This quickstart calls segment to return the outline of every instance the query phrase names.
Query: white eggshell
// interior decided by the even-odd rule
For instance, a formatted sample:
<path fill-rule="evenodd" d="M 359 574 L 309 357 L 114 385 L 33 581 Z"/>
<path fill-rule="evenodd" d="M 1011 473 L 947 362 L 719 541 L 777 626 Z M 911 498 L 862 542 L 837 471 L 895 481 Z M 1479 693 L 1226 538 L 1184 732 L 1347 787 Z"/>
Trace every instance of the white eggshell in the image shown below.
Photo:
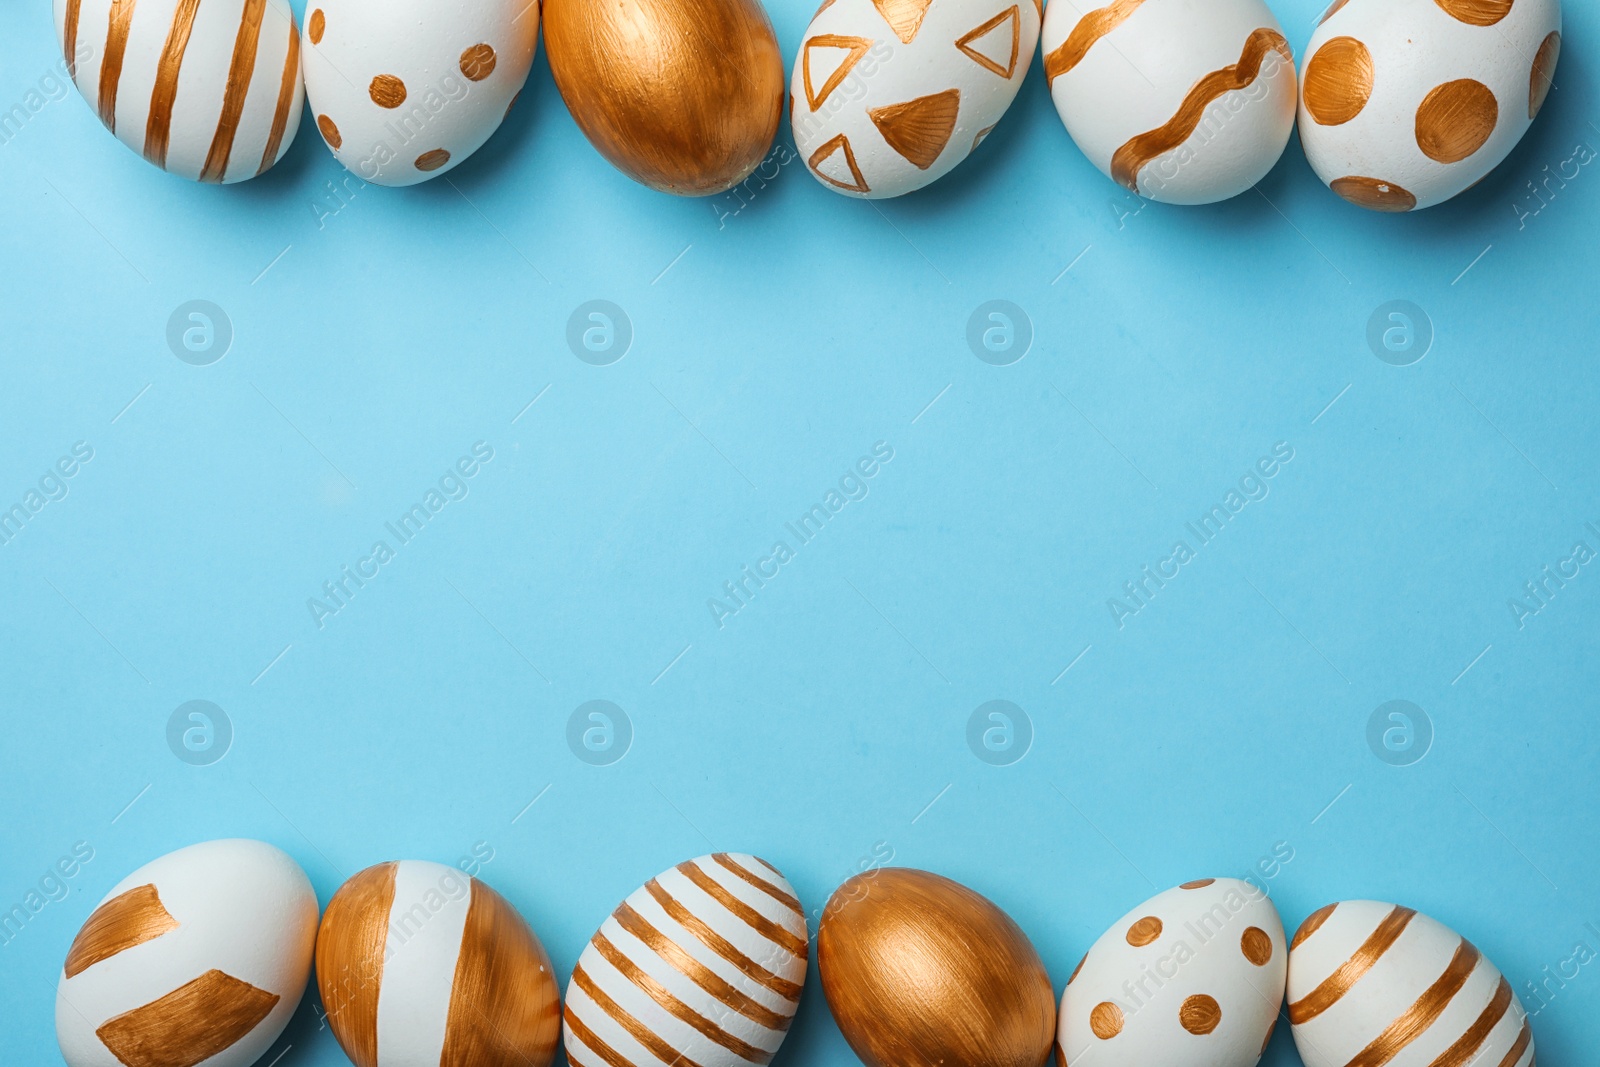
<path fill-rule="evenodd" d="M 967 158 L 1003 117 L 1026 75 L 1038 44 L 1042 0 L 826 0 L 806 30 L 796 61 L 790 92 L 791 121 L 799 154 L 815 177 L 831 190 L 871 200 L 903 195 L 931 184 Z"/>
<path fill-rule="evenodd" d="M 1317 28 L 1306 51 L 1298 126 L 1307 156 L 1318 176 L 1349 201 L 1376 210 L 1398 212 L 1435 206 L 1475 185 L 1505 158 L 1526 133 L 1544 100 L 1560 54 L 1562 19 L 1558 0 L 1348 0 L 1334 7 Z"/>
<path fill-rule="evenodd" d="M 303 100 L 298 33 L 288 0 L 138 0 L 54 0 L 55 23 L 64 56 L 79 92 L 121 142 L 168 172 L 191 180 L 232 183 L 258 176 L 282 158 L 298 131 Z"/>
<path fill-rule="evenodd" d="M 318 918 L 317 898 L 304 872 L 287 854 L 268 844 L 250 840 L 219 840 L 182 848 L 145 865 L 114 887 L 77 936 L 58 985 L 55 1028 L 62 1053 L 70 1067 L 123 1067 L 128 1063 L 164 1063 L 162 1059 L 118 1057 L 132 1055 L 131 1032 L 190 1051 L 205 1047 L 205 1032 L 231 1016 L 245 1033 L 215 1038 L 223 1047 L 203 1061 L 207 1067 L 246 1067 L 267 1051 L 293 1015 L 309 977 Z"/>
<path fill-rule="evenodd" d="M 1066 986 L 1058 1022 L 1058 1042 L 1068 1064 L 1078 1067 L 1248 1067 L 1259 1061 L 1272 1032 L 1283 997 L 1288 956 L 1281 920 L 1270 898 L 1249 883 L 1231 879 L 1207 879 L 1166 891 L 1129 912 L 1096 941 Z"/>
<path fill-rule="evenodd" d="M 1532 1067 L 1535 1051 L 1525 1009 L 1500 971 L 1465 939 L 1431 918 L 1391 904 L 1353 900 L 1328 907 L 1311 916 L 1295 936 L 1290 957 L 1287 989 L 1293 1036 L 1306 1067 L 1344 1067 L 1349 1063 L 1391 1063 L 1398 1067 L 1475 1064 L 1487 1067 Z"/>
<path fill-rule="evenodd" d="M 1102 172 L 1130 190 L 1160 202 L 1184 205 L 1211 204 L 1237 195 L 1261 181 L 1281 157 L 1294 126 L 1297 81 L 1291 50 L 1274 15 L 1262 0 L 1124 0 L 1104 6 L 1097 0 L 1050 0 L 1042 35 L 1047 80 L 1059 115 L 1077 145 Z"/>
<path fill-rule="evenodd" d="M 469 157 L 498 129 L 529 76 L 537 44 L 540 6 L 531 0 L 309 0 L 304 33 L 306 92 L 324 140 L 345 167 L 369 182 L 387 186 L 409 186 L 442 175 Z"/>
<path fill-rule="evenodd" d="M 753 855 L 716 853 L 685 862 L 655 878 L 629 896 L 604 923 L 581 954 L 565 996 L 565 1043 L 570 1063 L 587 1067 L 624 1062 L 632 1067 L 670 1067 L 691 1061 L 704 1067 L 742 1067 L 765 1062 L 778 1050 L 796 1009 L 807 966 L 808 929 L 797 896 L 782 874 Z"/>

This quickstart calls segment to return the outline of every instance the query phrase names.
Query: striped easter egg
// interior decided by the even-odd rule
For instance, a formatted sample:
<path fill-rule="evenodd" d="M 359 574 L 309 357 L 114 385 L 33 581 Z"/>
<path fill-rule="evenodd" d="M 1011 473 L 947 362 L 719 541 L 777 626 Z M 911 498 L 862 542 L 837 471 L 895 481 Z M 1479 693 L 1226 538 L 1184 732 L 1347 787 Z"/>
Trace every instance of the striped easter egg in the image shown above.
<path fill-rule="evenodd" d="M 330 1029 L 356 1067 L 548 1067 L 555 1055 L 560 1019 L 557 987 L 546 951 L 519 913 L 492 888 L 452 867 L 424 861 L 387 862 L 364 870 L 345 882 L 330 901 L 318 933 L 316 949 L 317 982 Z"/>
<path fill-rule="evenodd" d="M 808 930 L 799 900 L 781 873 L 754 855 L 719 853 L 688 861 L 651 879 L 616 908 L 582 952 L 566 992 L 565 1045 L 571 1067 L 736 1067 L 767 1064 L 781 1044 L 795 1013 L 808 960 Z"/>
<path fill-rule="evenodd" d="M 1535 1053 L 1528 1016 L 1507 979 L 1475 946 L 1442 924 L 1409 908 L 1369 901 L 1350 901 L 1321 908 L 1304 923 L 1291 942 L 1288 979 L 1289 1016 L 1295 1041 L 1306 1067 L 1384 1067 L 1390 1063 L 1431 1067 L 1533 1067 Z"/>
<path fill-rule="evenodd" d="M 202 182 L 233 183 L 262 174 L 280 160 L 294 139 L 303 103 L 299 38 L 289 0 L 58 0 L 54 0 L 55 23 L 68 69 L 79 92 L 120 141 L 169 173 Z"/>

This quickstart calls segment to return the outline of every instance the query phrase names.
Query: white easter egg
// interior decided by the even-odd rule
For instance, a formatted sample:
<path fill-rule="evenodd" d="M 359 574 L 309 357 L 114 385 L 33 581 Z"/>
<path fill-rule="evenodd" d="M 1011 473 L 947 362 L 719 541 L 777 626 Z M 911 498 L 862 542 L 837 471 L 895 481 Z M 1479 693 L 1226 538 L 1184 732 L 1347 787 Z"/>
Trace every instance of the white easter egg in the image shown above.
<path fill-rule="evenodd" d="M 1562 20 L 1559 0 L 1343 0 L 1334 4 L 1311 38 L 1303 71 L 1299 129 L 1307 157 L 1319 177 L 1347 201 L 1376 211 L 1403 212 L 1439 204 L 1470 188 L 1503 161 L 1528 130 L 1545 101 L 1560 54 Z"/>
<path fill-rule="evenodd" d="M 293 1016 L 310 974 L 318 911 L 316 896 L 304 872 L 287 854 L 269 844 L 248 840 L 219 840 L 182 848 L 145 865 L 119 883 L 84 923 L 70 947 L 58 988 L 55 1025 L 62 1054 L 71 1067 L 248 1067 L 267 1050 Z"/>
<path fill-rule="evenodd" d="M 1508 981 L 1471 943 L 1436 921 L 1407 908 L 1371 901 L 1351 901 L 1328 906 L 1313 914 L 1296 933 L 1291 948 L 1287 989 L 1293 1036 L 1306 1067 L 1344 1067 L 1348 1064 L 1442 1067 L 1532 1067 L 1535 1055 L 1527 1014 Z"/>
<path fill-rule="evenodd" d="M 1281 157 L 1293 129 L 1297 85 L 1292 52 L 1276 18 L 1262 0 L 1118 0 L 1100 7 L 1086 0 L 1051 0 L 1042 26 L 1046 76 L 1057 111 L 1076 144 L 1101 171 L 1127 189 L 1159 202 L 1184 205 L 1209 204 L 1237 196 L 1263 179 Z"/>
<path fill-rule="evenodd" d="M 931 184 L 965 160 L 995 127 L 1013 101 L 1031 63 L 1039 40 L 1042 0 L 825 0 L 805 32 L 792 77 L 789 112 L 799 155 L 822 184 L 846 195 L 875 199 L 903 195 Z"/>
<path fill-rule="evenodd" d="M 531 71 L 538 38 L 540 5 L 532 0 L 476 0 L 472 3 L 446 3 L 439 0 L 310 0 L 304 33 L 306 91 L 323 139 L 345 167 L 368 182 L 388 186 L 410 186 L 448 172 L 481 147 L 500 126 Z"/>
<path fill-rule="evenodd" d="M 808 927 L 793 889 L 777 870 L 751 855 L 718 853 L 682 863 L 650 880 L 618 906 L 583 950 L 566 991 L 564 1044 L 572 1067 L 667 1067 L 691 1063 L 704 1067 L 748 1067 L 767 1063 L 780 1046 L 792 1020 L 804 982 L 808 955 Z"/>
<path fill-rule="evenodd" d="M 303 101 L 298 32 L 288 0 L 101 0 L 54 0 L 55 24 L 69 72 L 79 92 L 120 141 L 169 173 L 202 182 L 233 183 L 263 174 L 286 153 L 298 129 Z"/>
<path fill-rule="evenodd" d="M 1124 916 L 1095 942 L 1067 984 L 1058 1020 L 1058 1045 L 1071 1067 L 1250 1067 L 1260 1059 L 1271 1036 L 1283 997 L 1289 957 L 1281 921 L 1269 897 L 1246 881 L 1207 878 L 1161 893 Z"/>

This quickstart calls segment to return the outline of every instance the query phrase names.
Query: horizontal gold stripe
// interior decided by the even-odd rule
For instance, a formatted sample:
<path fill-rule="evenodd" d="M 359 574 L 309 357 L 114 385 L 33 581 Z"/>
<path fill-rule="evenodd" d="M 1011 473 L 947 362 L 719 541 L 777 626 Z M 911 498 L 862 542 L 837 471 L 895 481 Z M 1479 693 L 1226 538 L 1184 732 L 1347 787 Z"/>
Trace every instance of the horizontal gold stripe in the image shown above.
<path fill-rule="evenodd" d="M 756 931 L 802 960 L 807 959 L 808 945 L 806 941 L 764 916 L 740 899 L 691 861 L 678 864 L 676 869 L 709 896 Z"/>
<path fill-rule="evenodd" d="M 634 1039 L 664 1063 L 680 1064 L 684 1067 L 702 1067 L 698 1063 L 675 1049 L 615 1001 L 589 976 L 580 963 L 573 972 L 573 982 Z"/>
<path fill-rule="evenodd" d="M 93 966 L 120 953 L 178 928 L 179 924 L 164 907 L 154 884 L 147 884 L 126 891 L 100 905 L 85 922 L 72 943 L 64 967 L 65 977 L 71 978 Z"/>
<path fill-rule="evenodd" d="M 735 988 L 657 929 L 625 902 L 614 912 L 613 917 L 624 930 L 650 948 L 666 962 L 716 999 L 758 1024 L 775 1031 L 787 1031 L 793 1018 L 772 1011 Z"/>
<path fill-rule="evenodd" d="M 676 1018 L 723 1048 L 752 1063 L 764 1065 L 770 1061 L 771 1054 L 742 1040 L 716 1023 L 700 1014 L 645 972 L 602 933 L 597 933 L 591 943 L 604 958 L 633 984 Z"/>
<path fill-rule="evenodd" d="M 798 899 L 770 882 L 745 868 L 729 855 L 724 853 L 715 853 L 712 858 L 719 865 L 740 879 L 768 896 L 803 918 L 804 913 Z"/>
<path fill-rule="evenodd" d="M 1091 47 L 1122 24 L 1145 0 L 1117 0 L 1105 7 L 1089 12 L 1076 24 L 1064 43 L 1045 57 L 1047 85 L 1062 74 L 1069 72 L 1085 58 Z"/>
<path fill-rule="evenodd" d="M 1390 1062 L 1437 1021 L 1469 979 L 1480 959 L 1479 951 L 1463 938 L 1449 965 L 1439 979 L 1422 994 L 1413 1005 L 1391 1024 L 1360 1053 L 1350 1061 L 1347 1067 L 1381 1067 Z"/>
<path fill-rule="evenodd" d="M 1303 1024 L 1323 1013 L 1340 999 L 1369 971 L 1397 940 L 1417 913 L 1413 909 L 1395 907 L 1353 955 L 1328 978 L 1304 998 L 1289 1005 L 1290 1021 L 1296 1025 Z"/>
<path fill-rule="evenodd" d="M 224 103 L 200 178 L 201 182 L 220 182 L 224 180 L 255 68 L 265 0 L 246 0 L 230 63 L 230 67 L 224 93 Z"/>
<path fill-rule="evenodd" d="M 759 984 L 791 1001 L 798 1001 L 802 987 L 773 973 L 747 956 L 701 920 L 662 887 L 653 877 L 646 885 L 646 890 L 672 919 L 687 930 L 714 952 Z"/>
<path fill-rule="evenodd" d="M 288 48 L 273 122 L 257 175 L 262 174 L 276 164 L 300 76 L 299 54 L 300 37 L 291 12 L 288 22 Z"/>
<path fill-rule="evenodd" d="M 1429 1067 L 1464 1067 L 1475 1055 L 1508 1011 L 1512 1000 L 1512 989 L 1508 980 L 1502 976 L 1493 998 L 1469 1030 L 1454 1044 L 1431 1063 Z"/>

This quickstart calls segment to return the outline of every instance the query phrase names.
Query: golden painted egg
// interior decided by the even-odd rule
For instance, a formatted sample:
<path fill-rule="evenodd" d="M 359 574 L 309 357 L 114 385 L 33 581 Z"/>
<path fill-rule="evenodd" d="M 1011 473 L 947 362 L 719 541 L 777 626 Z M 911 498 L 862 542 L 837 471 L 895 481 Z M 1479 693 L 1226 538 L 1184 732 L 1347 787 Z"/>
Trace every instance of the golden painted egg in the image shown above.
<path fill-rule="evenodd" d="M 679 195 L 700 196 L 722 192 L 746 178 L 765 157 L 775 137 L 782 108 L 784 74 L 780 50 L 771 24 L 759 0 L 544 0 L 546 52 L 558 89 L 581 130 L 606 158 L 630 177 L 654 189 Z"/>
<path fill-rule="evenodd" d="M 842 884 L 827 904 L 818 932 L 817 960 L 825 997 L 846 1040 L 867 1067 L 1041 1067 L 1049 1054 L 1055 1033 L 1056 1007 L 1050 980 L 1034 947 L 1016 923 L 991 901 L 956 882 L 928 872 L 887 867 L 859 875 Z"/>

